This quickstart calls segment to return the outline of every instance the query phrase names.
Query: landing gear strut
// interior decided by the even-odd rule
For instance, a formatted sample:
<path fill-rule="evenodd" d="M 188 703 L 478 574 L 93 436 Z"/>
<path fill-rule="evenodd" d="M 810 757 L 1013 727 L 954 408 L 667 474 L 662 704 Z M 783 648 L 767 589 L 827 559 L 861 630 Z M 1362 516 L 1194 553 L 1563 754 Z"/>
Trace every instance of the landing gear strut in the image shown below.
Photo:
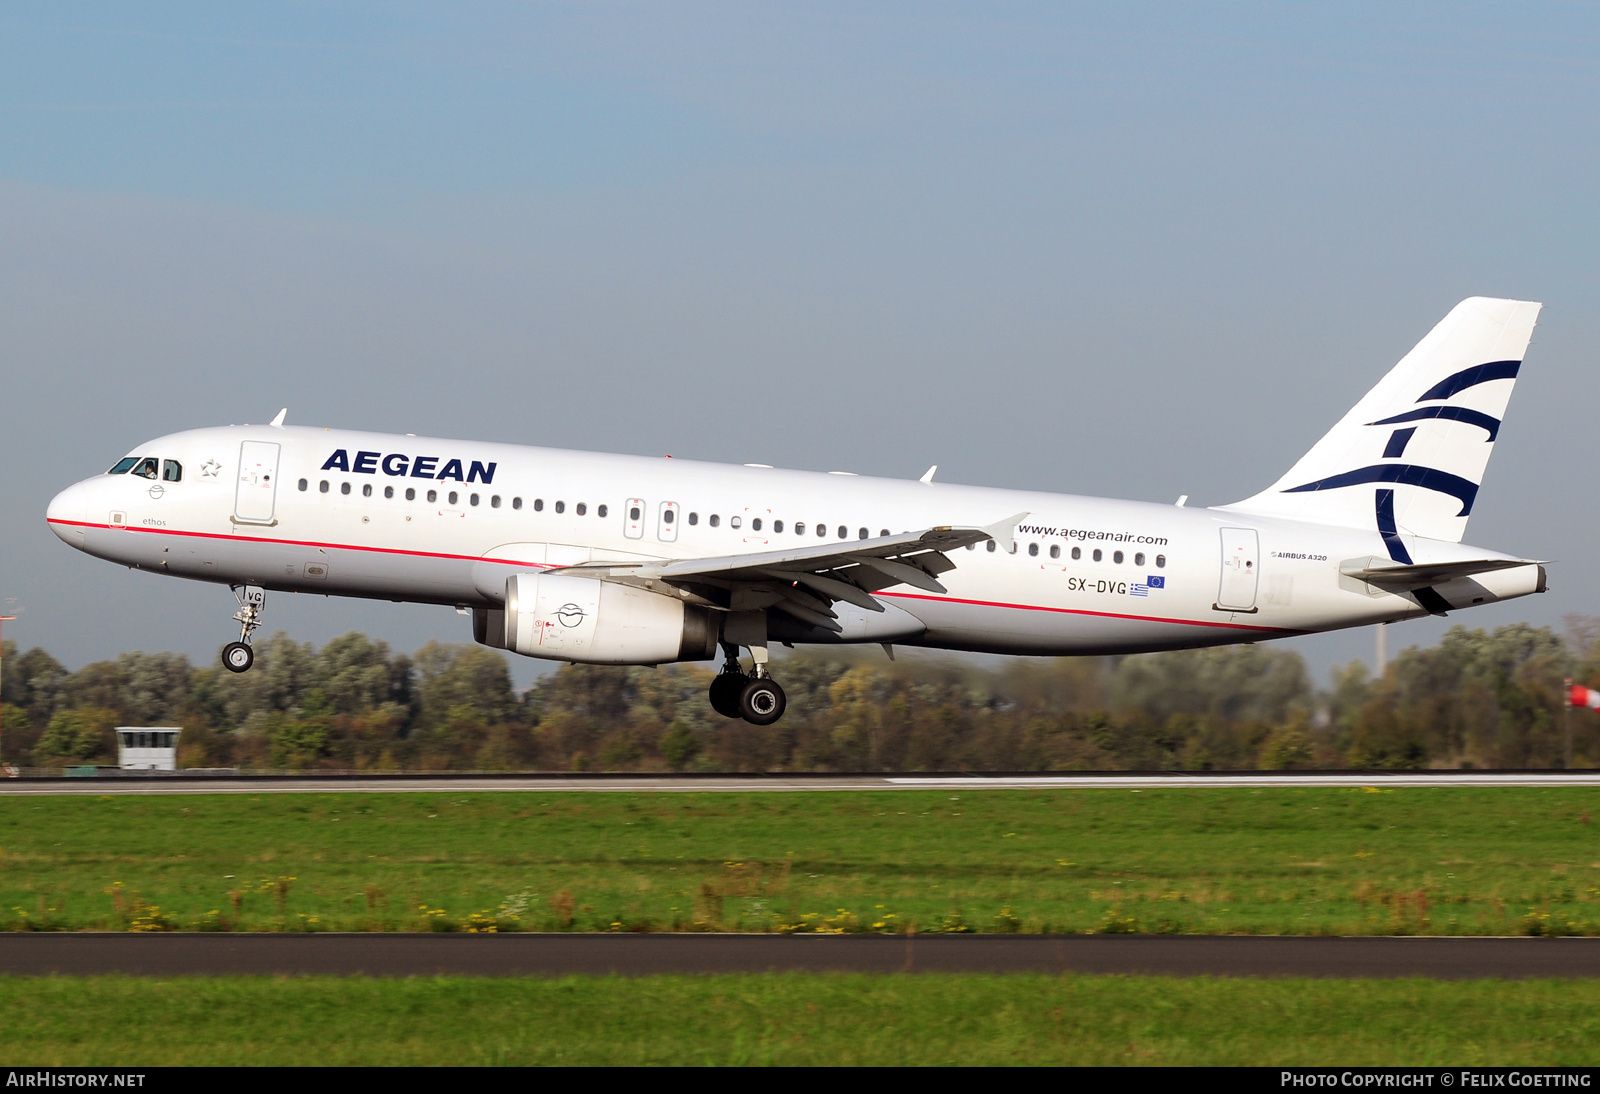
<path fill-rule="evenodd" d="M 241 624 L 240 639 L 225 646 L 221 656 L 224 667 L 235 673 L 247 672 L 253 664 L 254 654 L 250 643 L 254 631 L 262 625 L 265 590 L 258 586 L 230 586 L 239 605 L 239 610 L 232 618 Z"/>
<path fill-rule="evenodd" d="M 782 689 L 768 674 L 764 660 L 757 660 L 751 673 L 745 673 L 738 659 L 738 647 L 724 643 L 725 663 L 709 689 L 710 702 L 714 710 L 728 718 L 739 718 L 758 726 L 771 725 L 780 719 L 786 707 L 786 698 Z"/>

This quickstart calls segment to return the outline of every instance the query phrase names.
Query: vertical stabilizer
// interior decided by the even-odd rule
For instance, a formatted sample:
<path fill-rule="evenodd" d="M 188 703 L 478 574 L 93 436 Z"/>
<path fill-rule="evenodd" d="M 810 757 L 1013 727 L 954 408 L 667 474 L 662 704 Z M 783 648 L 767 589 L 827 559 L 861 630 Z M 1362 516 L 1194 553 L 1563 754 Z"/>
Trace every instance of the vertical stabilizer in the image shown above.
<path fill-rule="evenodd" d="M 1378 531 L 1396 561 L 1411 562 L 1400 535 L 1458 542 L 1462 539 L 1541 305 L 1537 303 L 1479 297 L 1462 301 L 1294 466 L 1265 492 L 1220 509 Z"/>

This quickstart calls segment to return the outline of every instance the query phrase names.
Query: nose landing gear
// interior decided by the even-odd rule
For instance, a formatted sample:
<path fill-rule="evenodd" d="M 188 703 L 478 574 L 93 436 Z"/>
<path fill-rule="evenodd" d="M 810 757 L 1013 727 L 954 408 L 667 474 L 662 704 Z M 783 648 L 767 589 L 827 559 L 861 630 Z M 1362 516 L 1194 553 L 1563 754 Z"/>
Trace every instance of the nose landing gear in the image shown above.
<path fill-rule="evenodd" d="M 225 668 L 236 673 L 246 672 L 252 667 L 254 658 L 253 648 L 250 644 L 253 632 L 262 625 L 265 590 L 257 586 L 230 586 L 240 607 L 232 618 L 241 624 L 240 640 L 228 644 L 223 648 L 221 659 Z"/>
<path fill-rule="evenodd" d="M 757 661 L 751 673 L 745 673 L 738 659 L 738 647 L 724 644 L 723 648 L 727 659 L 709 688 L 709 699 L 714 711 L 728 718 L 740 718 L 756 726 L 769 726 L 781 718 L 786 708 L 786 698 L 782 689 L 767 673 L 765 662 Z"/>

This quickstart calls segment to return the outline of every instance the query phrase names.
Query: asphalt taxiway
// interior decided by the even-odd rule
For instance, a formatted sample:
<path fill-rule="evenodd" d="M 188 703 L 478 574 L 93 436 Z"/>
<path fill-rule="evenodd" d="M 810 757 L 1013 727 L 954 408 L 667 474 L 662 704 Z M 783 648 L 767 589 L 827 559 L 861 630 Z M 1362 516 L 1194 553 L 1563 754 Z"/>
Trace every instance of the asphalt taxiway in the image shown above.
<path fill-rule="evenodd" d="M 1201 975 L 1243 977 L 1503 979 L 1600 977 L 1600 938 L 1536 938 L 952 935 L 510 934 L 256 934 L 0 933 L 0 970 L 9 975 L 355 975 L 391 977 L 442 975 L 513 976 L 694 974 L 781 971 L 885 973 L 996 973 Z"/>

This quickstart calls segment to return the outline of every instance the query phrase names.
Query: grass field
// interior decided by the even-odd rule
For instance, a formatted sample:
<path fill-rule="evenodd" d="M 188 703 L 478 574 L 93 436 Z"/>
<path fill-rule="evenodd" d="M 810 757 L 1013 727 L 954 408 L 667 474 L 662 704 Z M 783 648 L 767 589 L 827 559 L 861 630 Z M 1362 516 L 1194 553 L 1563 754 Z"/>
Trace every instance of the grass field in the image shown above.
<path fill-rule="evenodd" d="M 0 1056 L 11 1066 L 237 1064 L 886 1064 L 1593 1065 L 1600 1056 L 1600 982 L 1270 981 L 1120 977 L 759 974 L 703 977 L 377 980 L 353 978 L 85 979 L 0 979 Z"/>
<path fill-rule="evenodd" d="M 1512 934 L 1600 932 L 1600 789 L 1275 789 L 735 793 L 384 793 L 0 798 L 0 929 L 397 930 L 902 930 Z"/>

